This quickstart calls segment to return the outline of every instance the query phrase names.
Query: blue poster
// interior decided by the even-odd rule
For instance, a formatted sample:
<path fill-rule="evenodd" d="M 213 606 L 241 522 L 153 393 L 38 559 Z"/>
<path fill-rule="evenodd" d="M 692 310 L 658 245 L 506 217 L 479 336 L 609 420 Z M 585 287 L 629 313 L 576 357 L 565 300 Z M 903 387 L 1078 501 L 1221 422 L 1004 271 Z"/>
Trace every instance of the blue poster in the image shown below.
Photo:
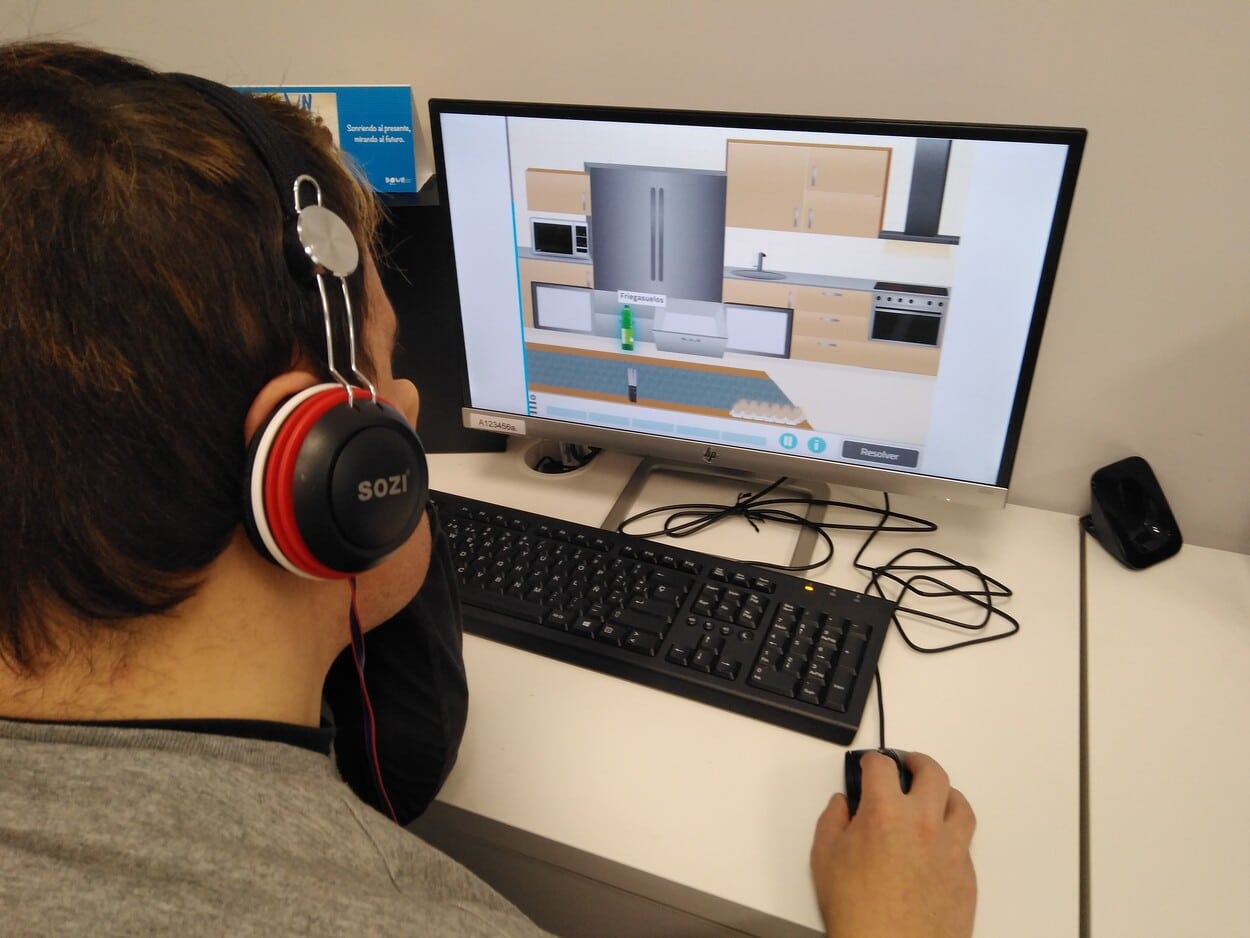
<path fill-rule="evenodd" d="M 240 91 L 278 95 L 311 113 L 332 134 L 335 144 L 352 157 L 363 170 L 370 184 L 377 192 L 417 192 L 412 98 L 410 87 L 397 85 L 363 86 L 241 86 Z"/>

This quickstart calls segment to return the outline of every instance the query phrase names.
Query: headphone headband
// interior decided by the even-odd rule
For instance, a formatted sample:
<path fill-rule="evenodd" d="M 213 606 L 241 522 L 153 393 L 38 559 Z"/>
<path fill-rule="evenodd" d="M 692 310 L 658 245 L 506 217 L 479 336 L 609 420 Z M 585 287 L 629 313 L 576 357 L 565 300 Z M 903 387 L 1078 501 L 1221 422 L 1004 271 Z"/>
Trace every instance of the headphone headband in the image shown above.
<path fill-rule="evenodd" d="M 343 279 L 354 272 L 359 260 L 359 250 L 350 229 L 339 216 L 322 205 L 321 187 L 312 174 L 306 150 L 295 146 L 250 95 L 202 77 L 183 73 L 168 73 L 169 78 L 191 88 L 214 105 L 220 113 L 234 124 L 254 150 L 270 178 L 282 206 L 287 262 L 296 278 L 304 282 L 325 271 Z M 305 184 L 315 190 L 315 203 L 305 205 L 300 193 Z"/>
<path fill-rule="evenodd" d="M 262 162 L 281 204 L 286 262 L 294 279 L 305 286 L 314 280 L 324 318 L 328 370 L 339 383 L 315 386 L 283 404 L 252 442 L 245 488 L 244 525 L 258 551 L 294 574 L 316 578 L 348 577 L 373 566 L 404 544 L 420 522 L 428 498 L 428 470 L 421 442 L 403 415 L 380 398 L 375 387 L 357 368 L 355 327 L 347 278 L 359 268 L 359 248 L 352 230 L 339 215 L 323 204 L 321 185 L 312 174 L 309 155 L 251 96 L 198 76 L 175 73 L 168 77 L 191 88 L 233 123 Z M 334 314 L 326 276 L 339 280 L 344 335 L 355 386 L 335 367 Z"/>

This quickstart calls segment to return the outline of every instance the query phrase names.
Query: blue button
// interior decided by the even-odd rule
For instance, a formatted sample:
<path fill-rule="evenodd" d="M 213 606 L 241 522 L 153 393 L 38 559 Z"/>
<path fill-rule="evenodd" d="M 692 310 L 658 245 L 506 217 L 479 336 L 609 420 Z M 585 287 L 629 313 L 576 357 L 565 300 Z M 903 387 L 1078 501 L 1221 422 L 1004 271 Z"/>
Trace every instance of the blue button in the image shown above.
<path fill-rule="evenodd" d="M 781 447 L 788 450 L 792 450 L 796 448 L 798 444 L 798 440 L 796 434 L 787 432 L 782 434 L 779 439 Z"/>
<path fill-rule="evenodd" d="M 824 452 L 827 447 L 826 441 L 820 437 L 813 437 L 808 440 L 807 447 L 812 454 L 819 454 Z"/>

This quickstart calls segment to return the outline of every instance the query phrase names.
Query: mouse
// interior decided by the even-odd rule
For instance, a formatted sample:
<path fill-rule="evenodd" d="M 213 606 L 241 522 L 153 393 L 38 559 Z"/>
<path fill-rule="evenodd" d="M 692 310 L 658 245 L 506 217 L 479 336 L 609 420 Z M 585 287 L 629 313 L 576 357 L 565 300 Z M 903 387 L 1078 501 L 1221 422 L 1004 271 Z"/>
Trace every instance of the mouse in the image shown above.
<path fill-rule="evenodd" d="M 900 749 L 884 748 L 873 750 L 848 750 L 845 755 L 845 790 L 848 801 L 849 811 L 852 816 L 856 813 L 862 792 L 860 760 L 865 753 L 878 752 L 891 758 L 898 768 L 900 787 L 903 793 L 909 792 L 913 776 L 906 766 L 907 752 Z"/>

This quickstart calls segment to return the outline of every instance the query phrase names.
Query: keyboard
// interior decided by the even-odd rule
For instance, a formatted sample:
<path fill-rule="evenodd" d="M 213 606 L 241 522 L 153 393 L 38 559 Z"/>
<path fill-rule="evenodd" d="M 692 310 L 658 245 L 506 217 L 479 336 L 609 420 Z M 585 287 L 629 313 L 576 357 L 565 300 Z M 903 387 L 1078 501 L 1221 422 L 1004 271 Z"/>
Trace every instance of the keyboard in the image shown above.
<path fill-rule="evenodd" d="M 438 491 L 431 493 L 449 538 L 467 631 L 550 657 L 844 745 L 856 735 L 895 604 L 877 597 L 634 536 Z"/>

